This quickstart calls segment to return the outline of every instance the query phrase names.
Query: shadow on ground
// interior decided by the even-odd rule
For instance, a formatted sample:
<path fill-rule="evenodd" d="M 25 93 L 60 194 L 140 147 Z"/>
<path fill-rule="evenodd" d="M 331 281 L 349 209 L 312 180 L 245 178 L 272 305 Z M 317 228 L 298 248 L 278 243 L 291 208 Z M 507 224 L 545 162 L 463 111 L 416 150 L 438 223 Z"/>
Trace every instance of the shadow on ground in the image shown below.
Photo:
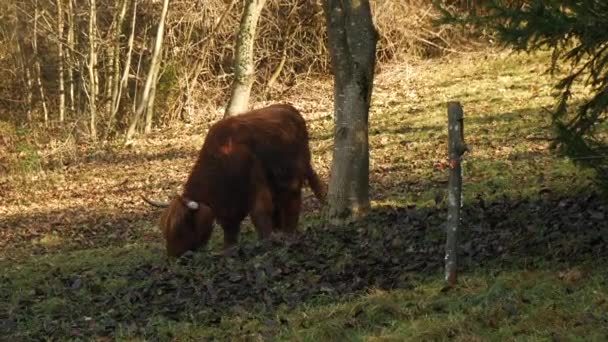
<path fill-rule="evenodd" d="M 83 206 L 70 207 L 59 210 L 43 210 L 35 212 L 26 212 L 0 217 L 0 260 L 5 257 L 10 259 L 16 255 L 41 255 L 59 253 L 92 248 L 120 247 L 134 243 L 161 242 L 162 238 L 157 226 L 162 210 L 158 208 L 151 208 L 140 199 L 135 192 L 117 203 L 108 204 L 104 203 L 94 208 Z M 303 218 L 311 213 L 318 212 L 320 205 L 309 190 L 305 189 L 303 197 L 302 212 Z M 221 233 L 221 229 L 217 226 L 215 234 Z"/>
<path fill-rule="evenodd" d="M 7 335 L 18 338 L 115 336 L 118 330 L 127 329 L 133 334 L 154 338 L 154 322 L 192 323 L 214 327 L 234 315 L 260 315 L 273 318 L 278 308 L 295 308 L 305 302 L 335 302 L 361 294 L 372 289 L 407 289 L 426 277 L 435 277 L 442 272 L 443 263 L 445 208 L 383 207 L 376 208 L 364 221 L 340 227 L 329 227 L 319 222 L 310 224 L 308 230 L 298 240 L 278 240 L 262 243 L 251 240 L 245 241 L 228 257 L 203 251 L 187 254 L 176 261 L 138 256 L 147 253 L 142 249 L 108 261 L 108 266 L 96 271 L 94 265 L 73 267 L 68 271 L 53 263 L 27 285 L 29 289 L 17 300 L 1 299 L 10 303 L 8 313 L 0 313 Z M 582 193 L 567 197 L 548 195 L 540 200 L 502 200 L 486 204 L 483 200 L 463 208 L 463 233 L 461 237 L 461 272 L 469 272 L 482 267 L 497 269 L 541 268 L 547 265 L 572 264 L 608 259 L 608 206 L 605 199 L 594 193 Z M 61 297 L 60 305 L 49 314 L 34 311 L 36 304 Z M 32 318 L 49 324 L 37 324 L 34 330 L 26 326 Z M 10 277 L 18 279 L 23 270 L 13 269 Z M 124 263 L 125 257 L 132 262 L 126 267 L 111 266 Z"/>
<path fill-rule="evenodd" d="M 0 249 L 5 257 L 25 253 L 34 255 L 41 254 L 51 254 L 57 252 L 66 252 L 81 249 L 110 246 L 119 247 L 132 242 L 141 241 L 143 236 L 160 214 L 154 211 L 121 210 L 80 207 L 73 207 L 64 209 L 6 216 L 0 219 Z M 153 233 L 157 235 L 156 229 Z"/>

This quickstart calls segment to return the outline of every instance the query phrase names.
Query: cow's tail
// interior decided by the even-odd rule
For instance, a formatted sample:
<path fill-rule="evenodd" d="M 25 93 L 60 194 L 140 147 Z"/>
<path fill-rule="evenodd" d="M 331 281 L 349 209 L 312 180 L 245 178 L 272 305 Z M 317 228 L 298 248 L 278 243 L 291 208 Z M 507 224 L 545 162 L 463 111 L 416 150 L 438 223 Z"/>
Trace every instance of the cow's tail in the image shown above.
<path fill-rule="evenodd" d="M 310 163 L 307 172 L 307 177 L 308 183 L 311 189 L 315 196 L 322 204 L 326 204 L 327 189 L 326 185 L 320 178 L 313 168 Z"/>

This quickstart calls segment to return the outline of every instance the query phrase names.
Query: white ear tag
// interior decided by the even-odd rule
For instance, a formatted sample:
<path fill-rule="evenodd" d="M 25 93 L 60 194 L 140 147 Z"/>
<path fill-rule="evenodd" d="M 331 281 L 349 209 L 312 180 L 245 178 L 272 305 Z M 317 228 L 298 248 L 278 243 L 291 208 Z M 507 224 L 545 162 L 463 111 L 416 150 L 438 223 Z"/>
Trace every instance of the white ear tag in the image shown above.
<path fill-rule="evenodd" d="M 193 201 L 188 201 L 187 200 L 186 205 L 190 210 L 198 210 L 199 208 L 199 204 L 197 202 Z"/>

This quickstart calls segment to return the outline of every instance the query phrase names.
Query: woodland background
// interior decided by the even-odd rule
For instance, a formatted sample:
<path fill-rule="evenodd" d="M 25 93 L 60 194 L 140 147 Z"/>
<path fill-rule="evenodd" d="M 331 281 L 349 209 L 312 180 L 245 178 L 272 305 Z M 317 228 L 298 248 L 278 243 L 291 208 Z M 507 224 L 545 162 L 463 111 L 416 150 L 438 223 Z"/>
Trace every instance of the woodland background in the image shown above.
<path fill-rule="evenodd" d="M 371 0 L 376 28 L 381 33 L 369 121 L 371 213 L 362 220 L 337 227 L 328 225 L 310 193 L 305 193 L 300 240 L 267 248 L 258 242 L 249 223 L 244 224 L 242 243 L 233 257 L 220 257 L 221 234 L 217 230 L 207 252 L 192 253 L 176 261 L 167 260 L 157 222 L 160 213 L 141 202 L 140 193 L 162 200 L 180 188 L 205 137 L 205 128 L 223 115 L 231 82 L 235 37 L 242 8 L 241 1 L 198 0 L 170 1 L 154 98 L 137 127 L 137 139 L 126 147 L 124 141 L 147 76 L 163 1 L 101 0 L 0 0 L 0 329 L 10 340 L 286 340 L 290 341 L 363 340 L 435 341 L 538 340 L 608 340 L 608 204 L 596 181 L 598 174 L 550 148 L 555 135 L 549 110 L 556 102 L 555 84 L 569 73 L 564 63 L 553 74 L 545 72 L 555 57 L 546 48 L 527 55 L 497 48 L 495 32 L 481 28 L 432 25 L 441 15 L 427 0 Z M 250 106 L 289 100 L 302 110 L 310 128 L 313 163 L 323 179 L 328 179 L 334 141 L 333 94 L 321 0 L 268 0 L 260 20 L 256 43 L 256 80 Z M 446 230 L 447 140 L 446 100 L 460 100 L 465 110 L 465 141 L 473 149 L 465 154 L 459 286 L 446 291 L 443 275 Z M 479 6 L 490 1 L 442 1 L 457 13 L 485 13 Z M 573 86 L 572 103 L 583 101 L 590 92 L 580 81 Z"/>
<path fill-rule="evenodd" d="M 72 0 L 64 1 L 31 0 L 2 2 L 0 10 L 0 77 L 3 81 L 0 90 L 0 117 L 5 141 L 15 139 L 15 127 L 47 127 L 35 133 L 41 135 L 37 142 L 47 142 L 52 138 L 72 144 L 87 141 L 111 139 L 124 135 L 131 121 L 147 76 L 150 72 L 151 53 L 162 8 L 162 1 L 103 1 L 93 2 Z M 211 121 L 218 118 L 219 108 L 225 105 L 230 92 L 235 40 L 242 9 L 242 1 L 172 1 L 167 16 L 160 69 L 153 76 L 156 81 L 150 101 L 146 108 L 146 118 L 136 127 L 141 131 L 150 132 L 151 128 L 176 122 Z M 257 73 L 252 102 L 277 101 L 298 87 L 305 86 L 305 79 L 329 77 L 329 59 L 324 18 L 320 0 L 299 0 L 285 1 L 271 0 L 265 5 L 255 41 L 255 62 Z M 378 50 L 379 70 L 384 64 L 414 58 L 432 58 L 451 51 L 466 50 L 487 39 L 471 39 L 474 35 L 446 27 L 442 28 L 433 27 L 431 22 L 439 15 L 431 3 L 424 1 L 372 1 L 375 24 L 381 34 Z M 447 1 L 464 10 L 474 9 L 474 1 Z"/>

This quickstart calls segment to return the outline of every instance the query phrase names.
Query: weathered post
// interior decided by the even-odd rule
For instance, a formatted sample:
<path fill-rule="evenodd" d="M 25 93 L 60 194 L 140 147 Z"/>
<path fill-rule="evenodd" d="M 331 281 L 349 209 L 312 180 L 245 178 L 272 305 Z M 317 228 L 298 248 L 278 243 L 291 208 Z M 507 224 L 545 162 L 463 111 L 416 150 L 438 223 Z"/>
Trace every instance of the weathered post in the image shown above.
<path fill-rule="evenodd" d="M 456 284 L 457 280 L 457 265 L 458 243 L 458 237 L 460 221 L 460 211 L 462 203 L 462 173 L 461 160 L 462 156 L 468 149 L 464 142 L 463 108 L 459 102 L 452 101 L 448 103 L 448 139 L 449 168 L 448 203 L 447 232 L 445 262 L 445 279 L 448 286 L 452 286 Z"/>

